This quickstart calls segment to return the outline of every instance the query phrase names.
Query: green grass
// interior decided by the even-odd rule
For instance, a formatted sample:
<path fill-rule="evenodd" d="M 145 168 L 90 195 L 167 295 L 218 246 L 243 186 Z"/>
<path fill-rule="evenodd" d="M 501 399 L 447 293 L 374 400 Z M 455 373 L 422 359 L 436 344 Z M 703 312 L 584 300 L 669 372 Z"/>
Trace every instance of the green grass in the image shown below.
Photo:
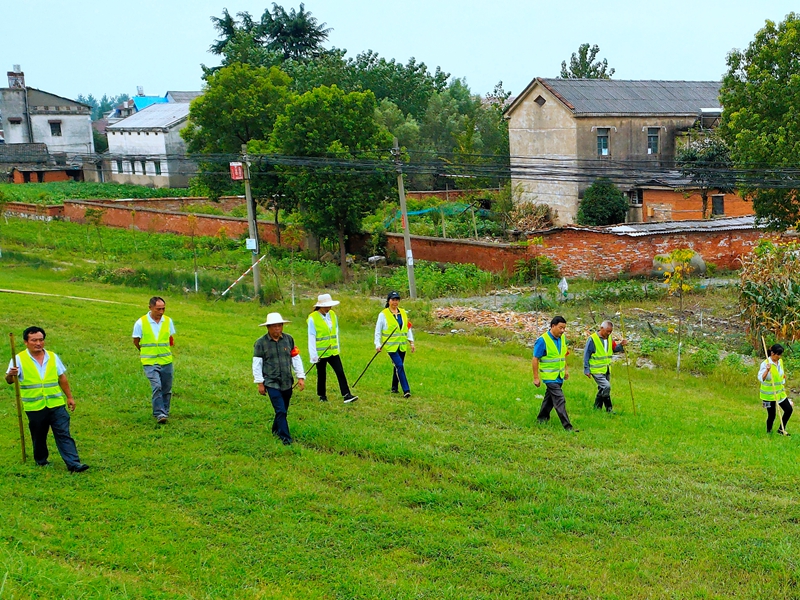
<path fill-rule="evenodd" d="M 541 390 L 531 384 L 529 352 L 515 344 L 489 345 L 485 338 L 428 335 L 427 305 L 404 302 L 416 324 L 418 352 L 407 360 L 414 397 L 405 401 L 389 394 L 389 360 L 379 356 L 357 389 L 362 398 L 354 404 L 319 403 L 312 390 L 296 394 L 288 415 L 296 445 L 286 448 L 270 436 L 271 406 L 256 393 L 250 374 L 251 349 L 267 311 L 251 303 L 210 303 L 201 298 L 167 296 L 167 310 L 177 325 L 175 396 L 170 424 L 157 428 L 150 417 L 149 390 L 130 339 L 133 321 L 144 313 L 150 291 L 66 280 L 63 272 L 9 260 L 3 254 L 0 287 L 112 300 L 118 305 L 59 298 L 0 294 L 1 351 L 9 355 L 7 335 L 35 322 L 48 330 L 47 346 L 64 358 L 78 405 L 71 425 L 82 459 L 93 467 L 83 475 L 69 475 L 56 455 L 52 469 L 20 464 L 12 387 L 0 387 L 0 598 L 481 598 L 796 598 L 798 578 L 797 438 L 766 437 L 753 371 L 704 379 L 660 370 L 632 372 L 638 415 L 633 415 L 623 368 L 615 367 L 615 417 L 592 411 L 593 385 L 579 373 L 577 352 L 569 359 L 574 376 L 565 386 L 571 418 L 582 432 L 569 436 L 553 421 L 545 427 L 535 423 Z M 373 321 L 382 303 L 344 295 L 338 311 L 342 324 L 343 361 L 352 382 L 371 356 Z M 307 308 L 278 305 L 306 357 L 303 331 Z"/>
<path fill-rule="evenodd" d="M 61 182 L 20 184 L 10 184 L 0 183 L 0 194 L 10 201 L 43 204 L 60 204 L 66 199 L 89 199 L 100 198 L 105 199 L 182 197 L 190 195 L 189 189 L 180 188 L 152 188 L 145 186 L 129 184 L 82 182 Z"/>

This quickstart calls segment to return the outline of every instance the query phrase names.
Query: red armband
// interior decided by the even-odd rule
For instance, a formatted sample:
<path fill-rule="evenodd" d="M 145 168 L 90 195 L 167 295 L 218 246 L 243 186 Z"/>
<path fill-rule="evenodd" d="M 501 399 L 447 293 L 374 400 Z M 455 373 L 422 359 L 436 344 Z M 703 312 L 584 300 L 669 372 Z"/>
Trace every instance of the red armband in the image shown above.
<path fill-rule="evenodd" d="M 169 344 L 170 346 L 174 346 L 174 340 L 173 336 L 170 336 L 169 340 Z"/>
<path fill-rule="evenodd" d="M 291 357 L 294 357 L 299 355 L 300 353 L 297 347 L 296 346 L 292 349 L 291 353 Z"/>
<path fill-rule="evenodd" d="M 409 320 L 407 324 L 408 325 L 408 329 L 411 329 L 413 326 L 411 322 Z"/>

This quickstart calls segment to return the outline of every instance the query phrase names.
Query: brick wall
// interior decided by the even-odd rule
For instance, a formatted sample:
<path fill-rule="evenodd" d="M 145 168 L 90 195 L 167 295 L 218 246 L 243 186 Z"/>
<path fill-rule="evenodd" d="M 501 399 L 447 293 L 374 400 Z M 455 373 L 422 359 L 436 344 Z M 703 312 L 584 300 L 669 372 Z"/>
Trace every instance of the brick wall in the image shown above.
<path fill-rule="evenodd" d="M 514 271 L 515 262 L 526 257 L 528 251 L 526 246 L 518 246 L 500 243 L 490 243 L 462 240 L 456 240 L 419 236 L 412 236 L 412 251 L 415 259 L 439 262 L 464 263 L 472 263 L 484 270 L 495 272 L 506 271 L 510 273 Z M 394 252 L 402 259 L 405 255 L 403 234 L 387 233 L 387 252 Z"/>
<path fill-rule="evenodd" d="M 645 222 L 680 220 L 691 220 L 702 219 L 702 199 L 699 193 L 687 195 L 671 190 L 644 189 L 643 193 L 642 206 L 642 214 Z M 729 217 L 747 216 L 754 214 L 752 202 L 742 199 L 738 194 L 724 194 L 724 216 Z M 712 207 L 712 200 L 711 195 L 717 195 L 709 191 L 708 200 L 708 210 L 710 214 Z"/>
<path fill-rule="evenodd" d="M 8 202 L 5 209 L 6 215 L 19 217 L 45 220 L 58 219 L 63 218 L 64 209 L 62 205 L 43 205 L 30 203 L 14 202 Z"/>
<path fill-rule="evenodd" d="M 104 210 L 101 224 L 112 227 L 128 228 L 135 227 L 141 231 L 158 232 L 166 232 L 187 235 L 191 235 L 190 218 L 195 219 L 195 235 L 212 236 L 224 235 L 230 238 L 238 238 L 248 233 L 247 219 L 241 218 L 183 213 L 175 211 L 133 207 L 129 204 L 125 205 L 103 203 L 91 201 L 65 200 L 64 205 L 64 219 L 71 222 L 84 223 L 86 210 L 92 208 Z M 258 225 L 260 240 L 277 245 L 276 228 L 274 223 L 259 221 Z"/>
<path fill-rule="evenodd" d="M 245 205 L 245 198 L 241 196 L 224 196 L 219 199 L 219 202 L 212 201 L 205 197 L 185 197 L 163 198 L 131 199 L 117 199 L 113 200 L 97 199 L 92 201 L 108 204 L 150 209 L 174 211 L 181 212 L 188 206 L 206 205 L 228 212 L 236 207 Z"/>

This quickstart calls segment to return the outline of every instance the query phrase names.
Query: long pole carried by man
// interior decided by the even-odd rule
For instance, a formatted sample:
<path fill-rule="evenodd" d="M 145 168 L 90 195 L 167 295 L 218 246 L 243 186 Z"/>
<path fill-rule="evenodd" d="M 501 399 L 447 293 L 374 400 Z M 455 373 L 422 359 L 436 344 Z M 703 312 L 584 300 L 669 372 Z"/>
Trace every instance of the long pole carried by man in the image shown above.
<path fill-rule="evenodd" d="M 22 459 L 22 462 L 25 463 L 27 459 L 25 442 L 24 429 L 22 415 L 22 408 L 21 395 L 18 377 L 14 376 L 14 382 L 16 398 L 16 406 L 18 419 L 20 439 Z M 14 334 L 10 332 L 10 340 L 12 359 L 16 368 L 19 368 L 16 358 L 15 341 Z"/>
<path fill-rule="evenodd" d="M 627 375 L 633 409 L 633 414 L 636 415 L 636 410 L 634 397 L 631 377 L 630 374 L 630 364 L 629 353 L 625 352 L 626 365 Z M 620 309 L 620 325 L 623 339 L 627 339 L 625 332 L 624 318 L 622 313 Z"/>
<path fill-rule="evenodd" d="M 375 353 L 366 366 L 353 385 L 354 388 L 366 372 L 374 360 L 389 340 L 397 331 L 397 327 L 396 327 L 383 342 L 380 347 Z"/>

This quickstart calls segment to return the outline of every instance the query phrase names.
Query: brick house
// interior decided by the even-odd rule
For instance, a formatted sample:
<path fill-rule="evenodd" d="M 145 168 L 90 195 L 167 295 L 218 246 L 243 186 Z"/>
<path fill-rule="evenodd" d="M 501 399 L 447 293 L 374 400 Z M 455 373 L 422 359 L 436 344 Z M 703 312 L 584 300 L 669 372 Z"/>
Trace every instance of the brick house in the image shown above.
<path fill-rule="evenodd" d="M 630 221 L 643 221 L 649 217 L 643 203 L 645 197 L 652 196 L 652 215 L 656 215 L 656 204 L 675 203 L 673 212 L 677 215 L 688 191 L 675 183 L 648 188 L 649 182 L 677 178 L 674 168 L 675 151 L 680 139 L 693 127 L 714 127 L 722 111 L 718 96 L 721 83 L 710 81 L 632 81 L 589 79 L 555 79 L 535 78 L 509 106 L 505 114 L 509 124 L 512 183 L 521 201 L 547 203 L 557 212 L 557 223 L 564 224 L 573 222 L 584 191 L 598 176 L 608 176 L 631 200 Z M 699 201 L 696 216 L 690 211 L 677 218 L 701 218 Z M 733 207 L 734 201 L 726 197 L 722 202 Z M 671 189 L 672 195 L 668 202 L 666 192 Z"/>

